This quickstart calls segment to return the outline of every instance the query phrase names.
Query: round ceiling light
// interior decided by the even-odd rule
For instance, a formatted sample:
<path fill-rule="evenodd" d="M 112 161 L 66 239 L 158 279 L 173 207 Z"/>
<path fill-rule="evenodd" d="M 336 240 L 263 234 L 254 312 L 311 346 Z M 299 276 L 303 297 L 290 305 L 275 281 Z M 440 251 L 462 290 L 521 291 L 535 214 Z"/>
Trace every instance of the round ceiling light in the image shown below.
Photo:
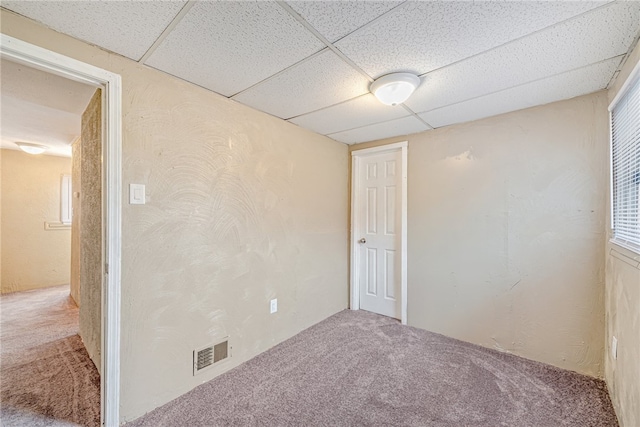
<path fill-rule="evenodd" d="M 15 142 L 16 145 L 23 151 L 30 154 L 41 154 L 47 150 L 48 150 L 48 147 L 42 145 L 23 142 Z"/>
<path fill-rule="evenodd" d="M 408 73 L 393 73 L 381 77 L 374 81 L 370 87 L 370 91 L 384 104 L 394 106 L 402 103 L 407 100 L 410 96 L 420 84 L 420 78 L 414 74 Z"/>

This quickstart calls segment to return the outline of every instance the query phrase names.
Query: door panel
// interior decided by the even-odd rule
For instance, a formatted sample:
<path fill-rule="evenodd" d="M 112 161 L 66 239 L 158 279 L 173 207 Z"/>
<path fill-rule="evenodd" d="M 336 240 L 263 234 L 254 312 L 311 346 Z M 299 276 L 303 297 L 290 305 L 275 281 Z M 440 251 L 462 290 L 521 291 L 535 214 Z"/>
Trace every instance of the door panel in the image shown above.
<path fill-rule="evenodd" d="M 365 156 L 360 159 L 361 163 L 359 180 L 358 197 L 361 206 L 356 207 L 358 214 L 356 228 L 357 239 L 365 239 L 359 245 L 359 270 L 360 308 L 380 314 L 396 318 L 401 318 L 401 278 L 400 237 L 398 232 L 401 228 L 400 220 L 401 196 L 401 150 Z"/>
<path fill-rule="evenodd" d="M 396 300 L 396 291 L 395 286 L 396 282 L 395 271 L 396 259 L 397 255 L 396 251 L 385 249 L 385 297 L 389 299 Z"/>
<path fill-rule="evenodd" d="M 368 234 L 377 234 L 377 188 L 367 188 L 367 225 L 366 229 Z"/>
<path fill-rule="evenodd" d="M 377 250 L 374 248 L 367 248 L 367 253 L 366 266 L 367 270 L 366 281 L 366 285 L 367 295 L 374 296 L 374 298 L 377 294 Z"/>
<path fill-rule="evenodd" d="M 385 232 L 388 235 L 396 235 L 396 225 L 395 221 L 396 215 L 396 207 L 397 189 L 394 185 L 393 187 L 387 186 L 385 190 Z"/>

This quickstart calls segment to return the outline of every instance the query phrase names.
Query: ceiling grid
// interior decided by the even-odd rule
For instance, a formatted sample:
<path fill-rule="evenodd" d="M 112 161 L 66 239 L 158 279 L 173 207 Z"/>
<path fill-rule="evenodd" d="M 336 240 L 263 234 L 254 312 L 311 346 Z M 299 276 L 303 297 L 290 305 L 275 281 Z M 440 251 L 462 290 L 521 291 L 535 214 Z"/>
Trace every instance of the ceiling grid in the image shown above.
<path fill-rule="evenodd" d="M 188 1 L 165 29 L 158 37 L 155 41 L 151 46 L 139 60 L 140 63 L 145 63 L 147 59 L 151 56 L 164 40 L 178 24 L 194 5 L 196 0 L 188 0 Z"/>
<path fill-rule="evenodd" d="M 163 2 L 67 2 L 3 0 L 2 7 L 26 16 L 59 31 L 117 53 L 290 122 L 348 144 L 418 132 L 591 93 L 609 86 L 626 54 L 636 45 L 640 31 L 640 2 L 608 1 L 453 2 L 447 1 L 267 1 L 221 2 L 174 0 Z M 411 72 L 421 77 L 421 85 L 402 106 L 388 107 L 378 102 L 368 91 L 371 81 L 391 72 Z"/>

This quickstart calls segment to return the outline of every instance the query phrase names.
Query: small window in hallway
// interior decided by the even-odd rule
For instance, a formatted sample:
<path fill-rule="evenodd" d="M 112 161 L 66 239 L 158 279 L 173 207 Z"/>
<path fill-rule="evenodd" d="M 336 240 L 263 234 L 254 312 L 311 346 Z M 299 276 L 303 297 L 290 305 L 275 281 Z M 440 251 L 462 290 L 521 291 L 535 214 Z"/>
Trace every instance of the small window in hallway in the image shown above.
<path fill-rule="evenodd" d="M 61 193 L 60 197 L 61 203 L 61 218 L 60 222 L 66 225 L 70 225 L 72 220 L 72 186 L 71 175 L 65 174 L 61 178 Z"/>

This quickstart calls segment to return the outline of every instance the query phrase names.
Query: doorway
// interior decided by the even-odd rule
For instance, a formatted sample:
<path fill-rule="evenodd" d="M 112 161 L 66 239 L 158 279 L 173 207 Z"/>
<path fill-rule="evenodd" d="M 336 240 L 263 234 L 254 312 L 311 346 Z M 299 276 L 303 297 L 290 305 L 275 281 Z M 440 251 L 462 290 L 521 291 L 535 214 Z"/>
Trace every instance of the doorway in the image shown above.
<path fill-rule="evenodd" d="M 408 144 L 406 141 L 382 146 L 352 151 L 351 262 L 351 309 L 362 309 L 401 320 L 404 325 L 407 321 L 407 155 Z"/>
<path fill-rule="evenodd" d="M 1 418 L 11 424 L 34 424 L 44 417 L 52 423 L 67 422 L 90 426 L 100 425 L 100 332 L 102 280 L 100 270 L 102 251 L 100 175 L 101 120 L 97 114 L 88 114 L 101 105 L 100 89 L 2 58 L 0 64 L 2 70 L 0 98 L 2 113 L 0 169 L 2 175 L 0 237 L 2 241 L 1 308 L 0 384 Z M 79 214 L 80 204 L 85 204 L 85 220 L 72 213 L 74 207 Z M 79 145 L 85 145 L 86 155 L 80 156 Z M 79 185 L 82 174 L 85 188 L 81 190 Z M 95 204 L 86 203 L 91 198 L 98 200 Z M 94 266 L 98 273 L 92 277 Z M 73 186 L 78 197 L 73 197 Z"/>
<path fill-rule="evenodd" d="M 101 424 L 109 426 L 119 426 L 119 365 L 120 343 L 120 271 L 121 249 L 121 199 L 122 195 L 121 174 L 121 76 L 6 35 L 2 34 L 0 42 L 0 57 L 18 63 L 102 89 L 101 99 L 103 124 L 102 129 L 101 169 L 102 183 L 103 254 L 100 268 L 102 281 L 101 296 L 102 317 L 101 322 L 101 355 L 100 360 L 101 370 Z"/>

